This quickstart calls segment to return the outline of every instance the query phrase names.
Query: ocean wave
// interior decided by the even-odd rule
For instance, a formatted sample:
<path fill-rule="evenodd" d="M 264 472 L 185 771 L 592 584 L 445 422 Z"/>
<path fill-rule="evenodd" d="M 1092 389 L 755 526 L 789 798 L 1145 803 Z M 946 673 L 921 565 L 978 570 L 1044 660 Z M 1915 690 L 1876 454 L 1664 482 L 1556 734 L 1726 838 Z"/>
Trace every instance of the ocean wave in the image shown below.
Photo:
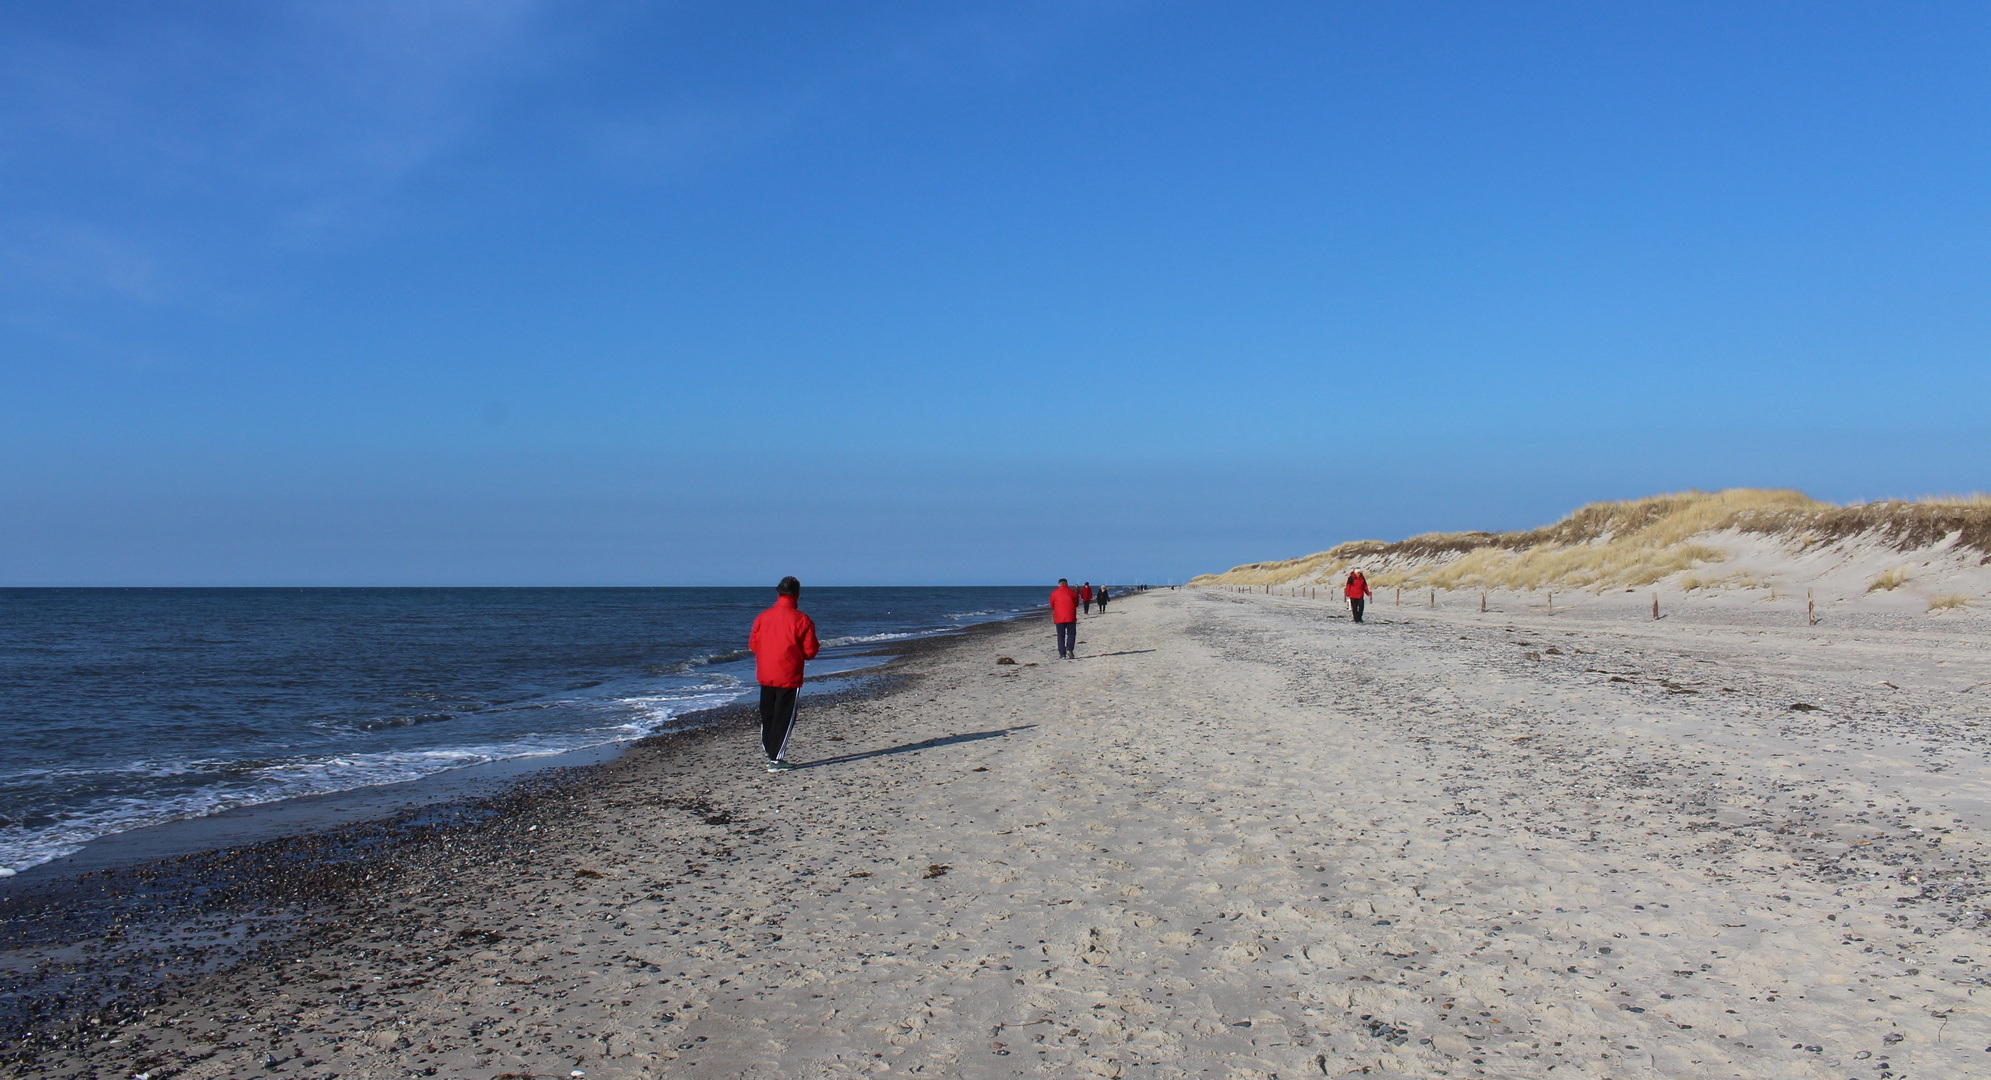
<path fill-rule="evenodd" d="M 437 713 L 414 716 L 399 716 L 370 721 L 359 725 L 361 730 L 371 731 L 392 729 L 446 721 L 456 719 L 453 713 Z"/>
<path fill-rule="evenodd" d="M 327 794 L 418 780 L 457 769 L 508 760 L 555 756 L 687 729 L 673 723 L 685 715 L 733 703 L 742 697 L 740 680 L 722 678 L 658 693 L 617 699 L 604 703 L 620 714 L 620 722 L 571 732 L 530 733 L 499 741 L 365 753 L 327 754 L 288 760 L 210 760 L 171 762 L 136 762 L 110 770 L 41 770 L 37 780 L 63 774 L 78 778 L 136 774 L 152 778 L 195 777 L 196 786 L 181 792 L 153 792 L 143 799 L 128 795 L 111 796 L 91 807 L 59 812 L 52 824 L 31 828 L 20 822 L 0 821 L 0 878 L 70 855 L 102 836 L 305 796 Z"/>
<path fill-rule="evenodd" d="M 0 766 L 0 869 L 12 871 L 71 853 L 98 836 L 284 799 L 394 783 L 497 760 L 555 754 L 633 740 L 703 722 L 694 713 L 735 702 L 755 688 L 749 651 L 732 647 L 763 599 L 702 594 L 557 592 L 506 597 L 501 611 L 484 591 L 216 597 L 168 590 L 139 605 L 81 597 L 64 603 L 98 633 L 95 674 L 79 679 L 77 666 L 0 648 L 0 677 L 38 688 L 34 714 L 0 717 L 0 739 L 15 749 Z M 1042 594 L 1022 589 L 838 594 L 824 602 L 833 653 L 889 653 L 901 642 L 1021 614 Z M 189 681 L 168 696 L 124 672 L 125 656 L 161 656 L 187 669 Z M 844 672 L 873 662 L 846 655 L 812 667 L 812 676 Z M 116 717 L 115 729 L 63 746 L 60 731 L 92 731 L 105 717 Z M 0 624 L 0 647 L 32 637 L 33 626 Z M 309 679 L 292 679 L 299 656 L 314 664 Z M 519 610 L 545 612 L 549 618 L 517 618 Z M 25 753 L 20 735 L 39 740 Z"/>
<path fill-rule="evenodd" d="M 947 631 L 943 630 L 923 630 L 919 631 L 844 636 L 822 640 L 820 644 L 824 647 L 834 647 L 857 644 L 864 644 L 920 638 Z"/>
<path fill-rule="evenodd" d="M 697 655 L 658 670 L 660 674 L 671 674 L 682 675 L 708 665 L 730 663 L 750 657 L 752 653 L 746 649 L 733 649 L 714 653 Z"/>

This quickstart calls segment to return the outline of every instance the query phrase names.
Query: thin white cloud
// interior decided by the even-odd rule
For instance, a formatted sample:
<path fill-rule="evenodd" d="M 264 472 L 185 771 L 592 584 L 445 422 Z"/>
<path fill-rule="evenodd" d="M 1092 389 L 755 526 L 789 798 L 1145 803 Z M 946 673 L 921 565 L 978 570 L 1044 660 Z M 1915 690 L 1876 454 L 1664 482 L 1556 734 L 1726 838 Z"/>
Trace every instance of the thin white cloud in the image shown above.
<path fill-rule="evenodd" d="M 29 288 L 72 296 L 105 293 L 147 305 L 166 302 L 176 291 L 156 254 L 109 231 L 83 222 L 63 220 L 10 221 L 0 233 L 0 288 L 14 289 Z"/>
<path fill-rule="evenodd" d="M 189 225 L 222 218 L 240 241 L 313 245 L 335 242 L 413 175 L 478 134 L 490 100 L 507 83 L 534 70 L 532 0 L 378 0 L 368 3 L 256 5 L 236 9 L 230 21 L 179 18 L 147 8 L 114 27 L 15 28 L 0 35 L 0 259 L 14 289 L 24 276 L 68 289 L 94 278 L 105 292 L 155 301 L 170 292 L 156 286 L 170 252 L 198 244 Z"/>
<path fill-rule="evenodd" d="M 1039 63 L 1084 15 L 1056 6 L 1001 17 L 947 9 L 889 9 L 830 16 L 838 33 L 817 52 L 773 52 L 762 66 L 646 83 L 642 64 L 668 64 L 700 44 L 674 10 L 618 3 L 549 6 L 541 0 L 294 0 L 237 6 L 136 6 L 114 17 L 0 14 L 0 307 L 18 308 L 38 295 L 87 291 L 145 304 L 226 292 L 215 280 L 254 274 L 258 259 L 287 251 L 335 248 L 400 227 L 400 197 L 422 180 L 477 161 L 512 135 L 497 126 L 525 115 L 572 141 L 547 147 L 549 157 L 572 153 L 570 166 L 641 183 L 731 163 L 808 125 L 838 124 L 875 94 L 982 73 L 1006 76 Z M 592 83 L 605 67 L 636 74 L 623 97 Z M 440 184 L 468 183 L 466 199 L 490 193 L 475 180 L 445 176 Z"/>

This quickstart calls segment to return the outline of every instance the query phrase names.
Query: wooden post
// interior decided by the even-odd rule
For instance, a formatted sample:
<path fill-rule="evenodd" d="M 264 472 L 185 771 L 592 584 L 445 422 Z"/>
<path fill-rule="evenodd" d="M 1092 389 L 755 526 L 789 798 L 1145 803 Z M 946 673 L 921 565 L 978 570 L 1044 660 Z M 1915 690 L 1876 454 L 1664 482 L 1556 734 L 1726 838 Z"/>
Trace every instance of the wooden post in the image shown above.
<path fill-rule="evenodd" d="M 1395 588 L 1395 606 L 1400 606 L 1401 602 L 1401 585 Z"/>
<path fill-rule="evenodd" d="M 1652 618 L 1656 621 L 1659 617 L 1659 602 L 1656 590 L 1652 595 Z"/>
<path fill-rule="evenodd" d="M 1552 591 L 1547 593 L 1547 607 L 1548 613 L 1551 617 L 1553 614 L 1553 596 Z"/>
<path fill-rule="evenodd" d="M 1430 607 L 1435 610 L 1435 587 L 1430 592 Z"/>
<path fill-rule="evenodd" d="M 1807 603 L 1808 625 L 1812 626 L 1816 625 L 1814 590 L 1807 588 Z"/>
<path fill-rule="evenodd" d="M 1487 609 L 1487 590 L 1483 587 L 1482 594 L 1480 612 L 1485 613 Z"/>

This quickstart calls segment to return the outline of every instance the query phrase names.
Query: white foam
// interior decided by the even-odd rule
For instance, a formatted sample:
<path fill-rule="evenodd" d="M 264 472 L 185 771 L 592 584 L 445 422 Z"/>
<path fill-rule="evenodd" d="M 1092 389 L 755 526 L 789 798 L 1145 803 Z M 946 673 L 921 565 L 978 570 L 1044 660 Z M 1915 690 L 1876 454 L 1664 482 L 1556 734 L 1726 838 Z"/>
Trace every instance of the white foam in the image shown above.
<path fill-rule="evenodd" d="M 216 781 L 176 795 L 107 798 L 101 805 L 65 814 L 57 823 L 32 831 L 20 826 L 0 827 L 0 877 L 73 854 L 97 837 L 308 795 L 320 795 L 422 779 L 456 769 L 502 761 L 552 756 L 686 730 L 672 723 L 685 715 L 733 703 L 742 696 L 740 680 L 715 675 L 696 685 L 605 703 L 630 709 L 637 715 L 618 724 L 569 732 L 531 733 L 492 743 L 407 749 L 366 754 L 335 754 L 256 765 L 235 761 L 134 762 L 113 770 L 39 770 L 40 777 L 103 775 L 105 771 L 163 777 L 215 772 Z"/>
<path fill-rule="evenodd" d="M 928 636 L 943 631 L 919 631 L 845 636 L 823 640 L 819 643 L 824 647 L 835 647 L 849 645 L 913 639 Z"/>

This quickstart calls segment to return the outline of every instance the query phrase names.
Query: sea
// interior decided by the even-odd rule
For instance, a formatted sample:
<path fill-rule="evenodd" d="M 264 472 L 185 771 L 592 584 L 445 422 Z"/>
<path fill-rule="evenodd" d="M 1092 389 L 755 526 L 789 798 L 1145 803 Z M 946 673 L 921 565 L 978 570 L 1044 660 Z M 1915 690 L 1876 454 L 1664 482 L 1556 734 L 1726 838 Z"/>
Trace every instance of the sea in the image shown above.
<path fill-rule="evenodd" d="M 752 658 L 744 648 L 752 618 L 773 600 L 768 588 L 341 588 L 333 589 L 0 589 L 0 878 L 74 853 L 99 837 L 240 808 L 414 780 L 480 765 L 595 750 L 695 725 L 699 713 L 742 700 L 755 690 Z M 889 660 L 889 644 L 1022 615 L 1043 605 L 1044 587 L 810 588 L 801 598 L 826 648 L 809 675 L 849 675 Z"/>

